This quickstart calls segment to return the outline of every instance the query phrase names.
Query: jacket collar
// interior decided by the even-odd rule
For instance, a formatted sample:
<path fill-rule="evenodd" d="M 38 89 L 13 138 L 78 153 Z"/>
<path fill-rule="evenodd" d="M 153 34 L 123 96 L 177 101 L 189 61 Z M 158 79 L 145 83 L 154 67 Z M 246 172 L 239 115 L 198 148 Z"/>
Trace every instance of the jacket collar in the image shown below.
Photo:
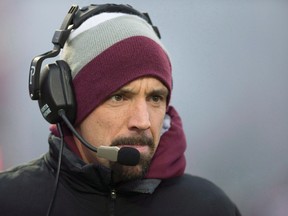
<path fill-rule="evenodd" d="M 106 193 L 111 191 L 111 189 L 115 189 L 111 180 L 111 170 L 99 164 L 87 164 L 71 151 L 64 145 L 61 167 L 60 177 L 60 181 L 67 185 L 74 190 L 86 193 Z M 115 186 L 119 192 L 121 192 L 153 193 L 156 188 L 160 184 L 161 180 L 157 179 L 145 179 L 136 181 L 130 182 Z M 50 134 L 48 142 L 50 146 L 49 151 L 44 157 L 47 164 L 50 167 L 55 171 L 57 170 L 58 159 L 60 144 L 60 138 Z"/>

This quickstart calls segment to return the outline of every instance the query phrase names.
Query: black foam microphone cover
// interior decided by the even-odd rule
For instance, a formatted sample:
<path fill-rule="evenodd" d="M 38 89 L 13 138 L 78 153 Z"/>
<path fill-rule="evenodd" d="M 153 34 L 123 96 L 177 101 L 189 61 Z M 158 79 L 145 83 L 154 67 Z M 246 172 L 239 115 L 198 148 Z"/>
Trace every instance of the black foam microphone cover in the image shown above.
<path fill-rule="evenodd" d="M 134 148 L 128 147 L 123 147 L 119 149 L 118 155 L 117 162 L 124 165 L 130 166 L 134 166 L 138 164 L 140 159 L 140 154 L 138 150 Z"/>

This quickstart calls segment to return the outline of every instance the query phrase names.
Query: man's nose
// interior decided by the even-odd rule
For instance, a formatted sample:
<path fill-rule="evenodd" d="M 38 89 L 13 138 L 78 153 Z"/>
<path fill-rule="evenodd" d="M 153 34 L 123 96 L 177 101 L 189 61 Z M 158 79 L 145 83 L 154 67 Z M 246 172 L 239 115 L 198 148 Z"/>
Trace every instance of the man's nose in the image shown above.
<path fill-rule="evenodd" d="M 150 119 L 149 108 L 147 102 L 143 100 L 144 101 L 137 101 L 132 104 L 131 107 L 129 115 L 128 125 L 129 129 L 134 130 L 138 130 L 142 131 L 150 128 L 151 124 Z"/>

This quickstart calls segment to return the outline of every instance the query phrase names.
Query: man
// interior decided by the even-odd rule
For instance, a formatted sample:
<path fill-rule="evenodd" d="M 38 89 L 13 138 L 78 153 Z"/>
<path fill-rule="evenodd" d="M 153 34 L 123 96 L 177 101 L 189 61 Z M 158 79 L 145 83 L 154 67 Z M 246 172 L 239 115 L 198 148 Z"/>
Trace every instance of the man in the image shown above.
<path fill-rule="evenodd" d="M 77 18 L 74 19 L 74 27 L 64 44 L 58 64 L 59 68 L 71 70 L 73 91 L 77 107 L 75 116 L 65 117 L 70 108 L 66 110 L 61 106 L 57 112 L 63 120 L 51 120 L 49 116 L 53 116 L 54 111 L 45 94 L 55 89 L 54 85 L 57 80 L 52 82 L 42 74 L 40 91 L 46 103 L 39 102 L 41 111 L 44 117 L 59 126 L 52 125 L 49 139 L 50 151 L 42 157 L 29 163 L 3 172 L 0 176 L 0 207 L 1 215 L 139 215 L 207 215 L 236 216 L 240 215 L 236 207 L 222 191 L 212 183 L 202 178 L 184 174 L 186 164 L 184 154 L 186 142 L 180 117 L 170 103 L 172 84 L 171 64 L 168 53 L 159 38 L 159 34 L 148 18 L 127 6 L 107 5 L 99 12 L 100 6 L 92 6 L 78 10 L 72 17 L 87 17 L 77 26 Z M 30 70 L 29 83 L 33 84 L 37 67 L 32 66 Z M 55 66 L 49 66 L 44 69 L 43 74 L 53 74 L 51 70 Z M 123 162 L 113 157 L 115 148 L 117 156 L 129 160 Z M 140 155 L 139 162 L 130 164 L 130 159 L 134 161 L 139 151 Z M 121 149 L 135 150 L 121 156 Z M 99 150 L 104 147 L 108 151 L 102 156 Z M 97 7 L 98 12 L 88 16 L 89 10 L 93 11 Z M 62 153 L 62 136 L 64 136 L 65 145 Z M 58 36 L 52 40 L 57 46 L 58 40 Z M 73 127 L 68 123 L 73 121 Z"/>

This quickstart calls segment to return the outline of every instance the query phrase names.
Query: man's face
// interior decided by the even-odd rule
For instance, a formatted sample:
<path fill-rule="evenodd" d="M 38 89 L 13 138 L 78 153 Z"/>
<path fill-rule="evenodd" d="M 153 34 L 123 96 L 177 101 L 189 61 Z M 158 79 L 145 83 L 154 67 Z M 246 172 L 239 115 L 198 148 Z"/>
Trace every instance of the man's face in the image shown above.
<path fill-rule="evenodd" d="M 76 144 L 85 162 L 90 163 L 99 163 L 112 169 L 116 181 L 122 181 L 142 178 L 147 170 L 159 143 L 162 126 L 167 104 L 168 89 L 157 79 L 149 77 L 145 77 L 133 81 L 123 87 L 114 93 L 103 103 L 94 110 L 77 128 L 81 135 L 91 144 L 96 147 L 101 146 L 116 146 L 120 147 L 125 146 L 136 148 L 140 153 L 140 163 L 135 166 L 124 166 L 115 162 L 111 162 L 106 159 L 97 157 L 96 154 L 85 147 L 75 138 Z"/>

